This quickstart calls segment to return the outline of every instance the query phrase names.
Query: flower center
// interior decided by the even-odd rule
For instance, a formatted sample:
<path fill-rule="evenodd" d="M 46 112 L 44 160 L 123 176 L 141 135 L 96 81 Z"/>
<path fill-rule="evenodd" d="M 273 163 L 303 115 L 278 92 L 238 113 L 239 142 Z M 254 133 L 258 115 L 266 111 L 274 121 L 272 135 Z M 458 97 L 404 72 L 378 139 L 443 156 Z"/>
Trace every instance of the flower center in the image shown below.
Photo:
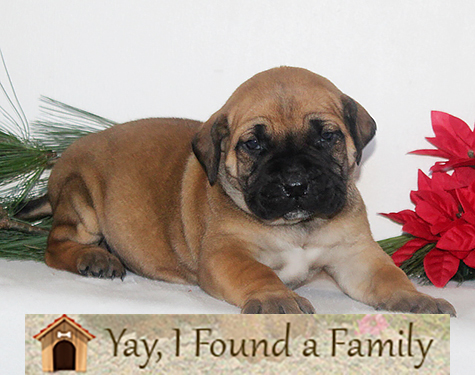
<path fill-rule="evenodd" d="M 461 204 L 458 205 L 458 211 L 460 212 L 456 213 L 456 217 L 459 219 L 461 218 L 464 212 L 463 208 Z"/>
<path fill-rule="evenodd" d="M 473 150 L 469 150 L 468 153 L 467 152 L 469 158 L 474 158 L 475 156 L 475 154 Z"/>

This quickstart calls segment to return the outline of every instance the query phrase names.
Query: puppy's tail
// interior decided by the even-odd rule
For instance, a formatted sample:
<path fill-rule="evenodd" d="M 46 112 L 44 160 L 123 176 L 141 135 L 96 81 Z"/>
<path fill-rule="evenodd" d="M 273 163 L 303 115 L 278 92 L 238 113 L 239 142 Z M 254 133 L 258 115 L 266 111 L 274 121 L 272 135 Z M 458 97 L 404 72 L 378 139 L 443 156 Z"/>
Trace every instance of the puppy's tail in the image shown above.
<path fill-rule="evenodd" d="M 30 221 L 34 220 L 38 220 L 48 216 L 52 216 L 52 208 L 47 195 L 42 196 L 31 200 L 27 202 L 23 206 L 18 213 L 16 213 L 14 217 L 21 220 L 26 220 Z"/>

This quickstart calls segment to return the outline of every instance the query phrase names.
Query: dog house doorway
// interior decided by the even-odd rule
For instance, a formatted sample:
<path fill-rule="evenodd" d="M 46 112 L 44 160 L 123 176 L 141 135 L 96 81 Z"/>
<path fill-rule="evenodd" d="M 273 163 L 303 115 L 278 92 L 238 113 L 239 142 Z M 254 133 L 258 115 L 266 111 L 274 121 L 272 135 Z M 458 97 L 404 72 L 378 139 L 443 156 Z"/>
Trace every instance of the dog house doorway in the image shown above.
<path fill-rule="evenodd" d="M 55 345 L 53 350 L 54 364 L 54 371 L 65 370 L 76 370 L 75 366 L 76 360 L 76 349 L 72 343 L 68 341 L 64 340 L 59 342 Z"/>

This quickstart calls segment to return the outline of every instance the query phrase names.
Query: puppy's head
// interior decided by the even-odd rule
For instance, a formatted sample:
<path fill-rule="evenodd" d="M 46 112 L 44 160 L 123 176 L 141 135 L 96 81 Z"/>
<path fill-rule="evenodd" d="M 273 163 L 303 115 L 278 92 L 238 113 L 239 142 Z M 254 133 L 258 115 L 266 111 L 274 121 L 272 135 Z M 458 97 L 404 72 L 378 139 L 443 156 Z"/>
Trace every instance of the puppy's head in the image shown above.
<path fill-rule="evenodd" d="M 239 87 L 220 110 L 205 122 L 193 140 L 192 146 L 196 156 L 206 172 L 211 185 L 218 183 L 241 209 L 269 223 L 294 223 L 314 217 L 331 217 L 336 214 L 346 205 L 348 183 L 355 165 L 360 162 L 363 148 L 373 138 L 376 128 L 375 122 L 362 106 L 338 90 L 331 82 L 305 69 L 285 67 L 280 67 L 257 74 Z"/>

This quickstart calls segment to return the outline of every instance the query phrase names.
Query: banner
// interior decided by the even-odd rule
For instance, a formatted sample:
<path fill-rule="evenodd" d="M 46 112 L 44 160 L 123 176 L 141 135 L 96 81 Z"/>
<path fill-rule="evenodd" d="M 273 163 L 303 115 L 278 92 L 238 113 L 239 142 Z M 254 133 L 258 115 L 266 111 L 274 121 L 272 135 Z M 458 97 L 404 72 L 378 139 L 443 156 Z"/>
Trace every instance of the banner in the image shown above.
<path fill-rule="evenodd" d="M 427 374 L 450 374 L 449 362 L 450 324 L 448 315 L 377 314 L 367 315 L 93 315 L 59 314 L 55 315 L 26 315 L 25 374 L 34 374 L 62 370 L 68 370 L 93 374 L 226 374 L 230 373 L 275 374 L 354 374 L 371 373 L 392 374 L 408 373 Z"/>

